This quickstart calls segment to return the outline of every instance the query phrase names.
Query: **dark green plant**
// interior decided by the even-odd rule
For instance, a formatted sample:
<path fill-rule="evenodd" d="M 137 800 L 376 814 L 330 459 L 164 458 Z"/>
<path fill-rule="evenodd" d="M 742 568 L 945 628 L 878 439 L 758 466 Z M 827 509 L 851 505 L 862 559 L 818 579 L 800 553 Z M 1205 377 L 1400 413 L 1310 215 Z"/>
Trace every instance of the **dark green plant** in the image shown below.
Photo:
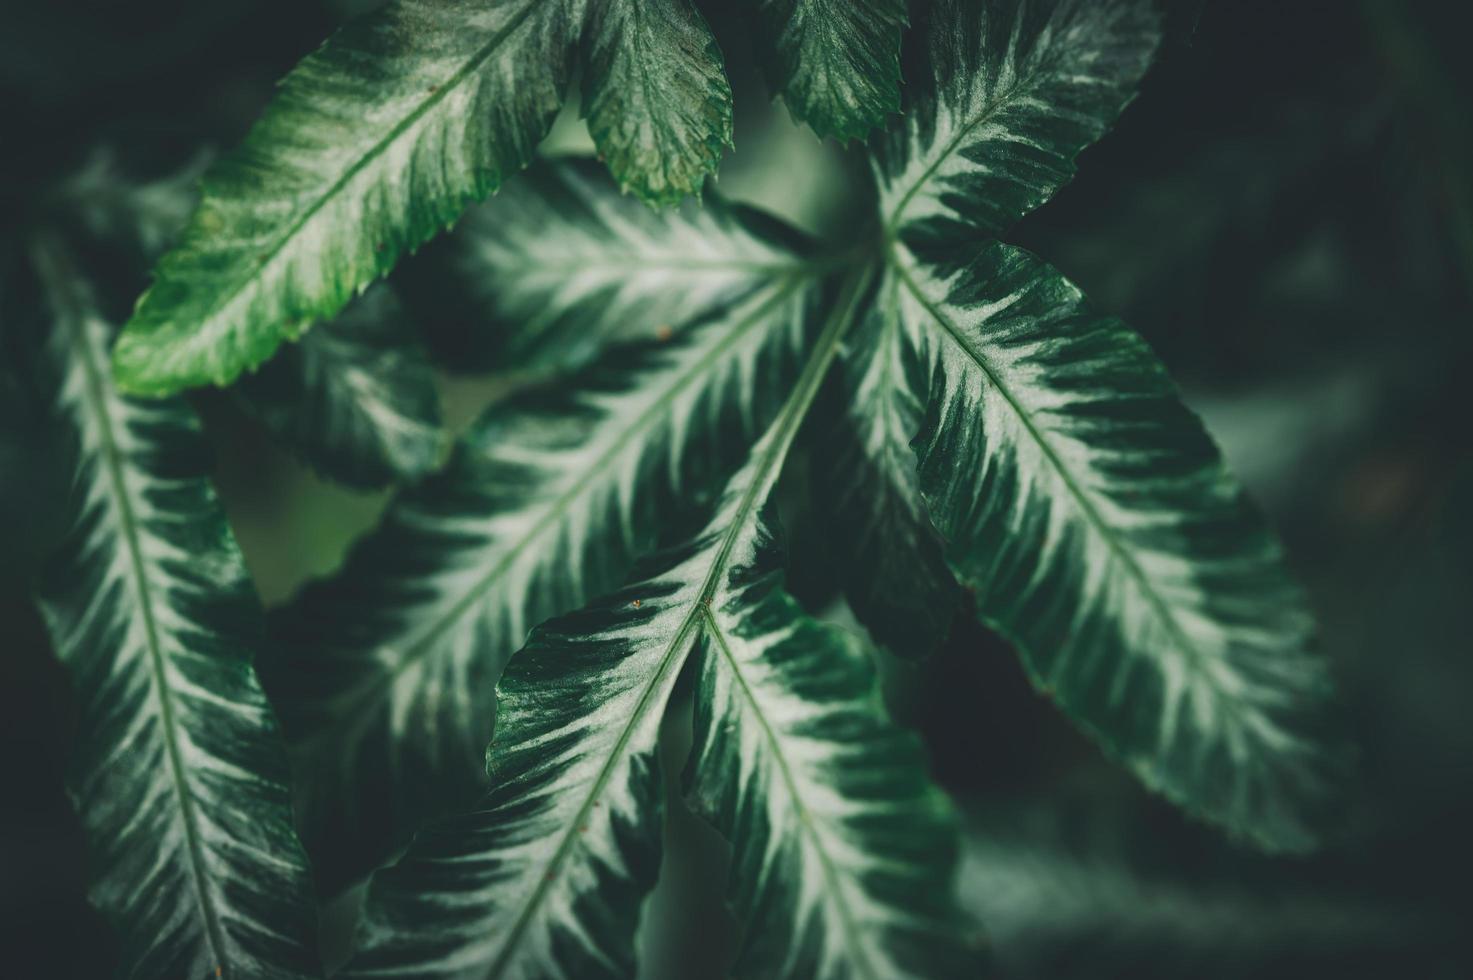
<path fill-rule="evenodd" d="M 1311 851 L 1332 827 L 1347 762 L 1309 612 L 1277 544 L 1147 344 L 1041 259 L 998 238 L 1072 177 L 1076 155 L 1105 134 L 1132 98 L 1161 41 L 1163 10 L 1151 0 L 936 0 L 911 20 L 903 0 L 753 0 L 757 48 L 769 83 L 817 134 L 862 141 L 873 179 L 839 240 L 813 238 L 768 215 L 700 190 L 732 138 L 731 95 L 715 40 L 687 0 L 399 0 L 351 22 L 294 70 L 245 142 L 205 171 L 198 206 L 116 340 L 67 234 L 38 230 L 26 251 L 50 317 L 31 352 L 71 455 L 77 504 L 69 535 L 45 568 L 38 593 L 59 654 L 72 668 L 83 718 L 71 784 L 94 851 L 94 898 L 123 936 L 124 973 L 136 976 L 302 976 L 317 973 L 312 902 L 374 871 L 348 976 L 621 976 L 633 974 L 639 911 L 660 867 L 659 726 L 681 675 L 694 678 L 694 742 L 682 778 L 687 799 L 732 845 L 729 903 L 744 930 L 734 974 L 755 977 L 970 976 L 981 967 L 979 931 L 955 902 L 956 826 L 917 740 L 888 720 L 867 640 L 812 615 L 786 592 L 774 490 L 799 439 L 811 445 L 811 490 L 855 616 L 893 654 L 923 659 L 961 616 L 973 615 L 1015 647 L 1036 687 L 1145 785 L 1234 838 L 1274 852 Z M 382 520 L 341 567 L 265 618 L 217 500 L 185 388 L 230 384 L 235 400 L 324 474 L 357 487 L 400 485 Z M 531 381 L 481 415 L 448 451 L 429 358 L 405 326 L 413 288 L 372 283 L 457 220 L 453 248 L 415 261 L 451 261 L 473 290 L 500 362 Z M 67 221 L 146 255 L 168 236 L 179 193 L 109 179 L 103 163 L 60 189 L 54 207 Z M 532 161 L 576 75 L 588 128 L 602 160 Z"/>

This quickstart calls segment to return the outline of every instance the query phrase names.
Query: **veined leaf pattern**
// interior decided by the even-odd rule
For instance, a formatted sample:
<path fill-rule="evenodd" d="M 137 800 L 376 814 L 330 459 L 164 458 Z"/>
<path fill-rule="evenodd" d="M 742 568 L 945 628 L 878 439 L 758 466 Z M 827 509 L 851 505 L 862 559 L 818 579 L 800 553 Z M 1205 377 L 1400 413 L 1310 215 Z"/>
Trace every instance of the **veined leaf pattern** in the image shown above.
<path fill-rule="evenodd" d="M 831 545 L 852 611 L 880 643 L 900 656 L 918 660 L 929 655 L 946 639 L 961 603 L 961 592 L 944 560 L 941 539 L 934 527 L 919 486 L 916 455 L 911 443 L 924 418 L 927 367 L 903 335 L 897 318 L 887 312 L 893 308 L 898 280 L 889 276 L 843 357 L 844 401 L 817 441 L 818 464 L 814 468 L 815 497 L 829 521 Z"/>
<path fill-rule="evenodd" d="M 980 617 L 1015 642 L 1036 685 L 1147 784 L 1194 812 L 1272 849 L 1311 848 L 1330 818 L 1345 758 L 1334 732 L 1325 664 L 1311 652 L 1313 619 L 1276 542 L 1226 470 L 1216 448 L 1145 343 L 1120 323 L 1090 311 L 1074 286 L 1026 251 L 992 244 L 964 266 L 936 273 L 899 253 L 890 273 L 899 279 L 893 315 L 931 371 L 925 424 L 916 439 L 921 488 L 947 544 L 947 561 L 974 595 Z"/>
<path fill-rule="evenodd" d="M 339 311 L 348 300 L 527 164 L 560 107 L 579 40 L 627 59 L 620 44 L 651 45 L 673 29 L 634 10 L 636 0 L 608 0 L 592 37 L 585 40 L 586 0 L 398 0 L 352 21 L 294 69 L 244 144 L 212 167 L 204 179 L 202 199 L 178 247 L 164 257 L 114 353 L 119 383 L 137 394 L 166 394 L 195 384 L 226 384 L 265 361 L 280 344 Z M 611 144 L 630 149 L 617 155 L 622 181 L 669 200 L 682 182 L 699 183 L 698 166 L 651 176 L 643 168 L 670 165 L 666 153 L 640 143 L 622 125 Z M 660 124 L 665 152 L 683 140 L 700 147 L 726 138 L 730 119 L 704 103 L 694 119 L 666 88 L 670 102 L 645 101 L 643 111 L 670 111 Z M 667 52 L 642 67 L 690 72 L 683 58 Z M 691 33 L 705 29 L 692 21 L 677 35 L 688 58 Z M 696 67 L 697 74 L 719 74 L 719 65 Z M 671 86 L 670 79 L 651 77 L 650 86 Z"/>
<path fill-rule="evenodd" d="M 1160 14 L 1152 0 L 938 0 L 931 11 L 927 36 L 928 74 L 919 80 L 903 122 L 876 144 L 876 168 L 880 189 L 880 207 L 887 231 L 907 239 L 951 242 L 995 235 L 1046 200 L 1073 176 L 1075 156 L 1107 131 L 1134 94 L 1160 39 Z"/>
<path fill-rule="evenodd" d="M 496 785 L 475 810 L 419 834 L 400 863 L 374 877 L 361 950 L 346 970 L 349 977 L 393 976 L 568 977 L 626 976 L 633 971 L 633 936 L 639 901 L 653 884 L 658 848 L 659 791 L 655 755 L 659 719 L 681 664 L 695 646 L 723 640 L 742 644 L 743 671 L 763 672 L 761 643 L 735 609 L 759 562 L 770 593 L 772 553 L 760 515 L 786 455 L 866 286 L 862 277 L 841 298 L 783 409 L 729 484 L 710 522 L 688 545 L 652 559 L 634 585 L 535 630 L 527 647 L 511 661 L 499 687 L 501 716 L 489 756 Z M 811 831 L 830 873 L 822 883 L 805 879 L 776 899 L 801 905 L 815 923 L 828 921 L 821 912 L 865 901 L 863 923 L 872 930 L 867 942 L 884 948 L 893 936 L 877 924 L 873 903 L 893 903 L 940 857 L 944 865 L 948 847 L 925 816 L 937 800 L 912 770 L 899 783 L 895 810 L 865 796 L 867 787 L 829 769 L 822 776 L 805 771 L 808 810 L 828 818 Z M 843 722 L 836 706 L 828 720 L 864 731 L 865 762 L 905 765 L 915 744 L 890 734 L 875 718 L 871 683 L 829 692 L 860 699 Z M 896 810 L 908 810 L 914 851 L 893 855 L 886 869 L 852 860 L 852 834 L 876 820 L 879 834 L 897 830 Z M 814 736 L 836 734 L 788 715 L 779 740 L 767 729 L 766 751 L 812 751 Z M 815 623 L 793 629 L 827 642 L 806 653 L 838 658 L 840 673 L 873 669 Z M 921 929 L 929 907 L 945 903 L 945 873 L 923 908 L 894 909 L 886 925 Z M 873 806 L 870 816 L 840 830 L 833 794 L 848 790 Z M 773 592 L 770 598 L 782 616 L 802 620 L 795 604 Z M 781 711 L 766 685 L 751 708 Z M 828 966 L 855 948 L 830 952 L 818 942 Z M 723 777 L 752 771 L 750 766 L 723 765 Z M 817 872 L 813 862 L 803 862 L 798 876 Z M 741 850 L 757 842 L 741 838 L 734 843 Z M 725 680 L 725 665 L 712 667 Z"/>
<path fill-rule="evenodd" d="M 91 850 L 92 900 L 116 925 L 121 937 L 121 973 L 134 977 L 306 977 L 320 973 L 313 950 L 315 924 L 305 857 L 292 829 L 286 754 L 251 664 L 262 631 L 260 612 L 242 560 L 208 480 L 210 460 L 195 416 L 181 401 L 138 401 L 117 394 L 107 373 L 107 350 L 114 333 L 60 243 L 47 239 L 36 248 L 37 264 L 55 317 L 44 360 L 57 381 L 56 418 L 76 447 L 76 513 L 70 535 L 42 573 L 37 595 L 58 654 L 72 672 L 82 718 L 68 780 Z"/>
<path fill-rule="evenodd" d="M 780 403 L 811 333 L 812 309 L 822 293 L 817 279 L 791 273 L 673 336 L 616 351 L 583 373 L 493 407 L 474 425 L 443 471 L 398 496 L 378 529 L 358 545 L 339 574 L 309 588 L 272 623 L 282 655 L 269 663 L 266 678 L 310 790 L 307 838 L 320 874 L 336 879 L 335 859 L 317 845 L 339 850 L 363 821 L 379 824 L 362 847 L 346 848 L 351 872 L 427 814 L 482 789 L 481 761 L 493 720 L 493 687 L 507 658 L 523 644 L 530 627 L 618 584 L 661 525 L 711 492 Z"/>
<path fill-rule="evenodd" d="M 838 140 L 862 139 L 900 108 L 901 67 L 900 62 L 901 35 L 907 19 L 905 0 L 757 0 L 761 28 L 757 40 L 769 86 L 781 96 L 795 118 L 810 125 L 819 136 L 834 136 Z"/>
<path fill-rule="evenodd" d="M 932 978 L 975 975 L 980 963 L 961 941 L 967 929 L 954 904 L 952 874 L 956 857 L 956 833 L 950 807 L 930 781 L 918 738 L 891 725 L 880 700 L 872 654 L 855 636 L 808 617 L 781 588 L 781 556 L 761 525 L 750 565 L 736 565 L 702 617 L 694 747 L 686 777 L 694 803 L 733 845 L 730 900 L 745 929 L 734 976 L 760 978 Z"/>
<path fill-rule="evenodd" d="M 775 276 L 816 271 L 810 245 L 771 216 L 713 195 L 675 211 L 654 211 L 633 198 L 613 193 L 609 180 L 591 160 L 568 159 L 535 167 L 498 197 L 471 211 L 455 233 L 457 280 L 465 284 L 485 322 L 474 325 L 500 335 L 495 367 L 543 372 L 562 371 L 580 367 L 612 342 L 667 338 L 677 329 L 772 282 Z"/>
<path fill-rule="evenodd" d="M 439 395 L 429 358 L 417 341 L 401 306 L 387 286 L 376 286 L 349 306 L 343 314 L 313 330 L 254 375 L 242 378 L 236 388 L 247 410 L 260 420 L 269 433 L 322 473 L 351 487 L 372 488 L 423 477 L 439 463 L 448 437 L 442 425 Z"/>

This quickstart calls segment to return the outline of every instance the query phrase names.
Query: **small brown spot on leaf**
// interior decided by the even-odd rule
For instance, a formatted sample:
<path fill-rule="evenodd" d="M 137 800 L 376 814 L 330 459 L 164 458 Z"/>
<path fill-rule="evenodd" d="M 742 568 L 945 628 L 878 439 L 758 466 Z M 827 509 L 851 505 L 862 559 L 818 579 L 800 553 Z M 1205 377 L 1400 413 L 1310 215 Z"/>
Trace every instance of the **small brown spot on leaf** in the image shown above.
<path fill-rule="evenodd" d="M 658 341 L 663 342 L 670 340 L 673 335 L 673 330 L 671 326 L 667 324 L 661 324 L 656 329 L 655 336 Z"/>
<path fill-rule="evenodd" d="M 632 606 L 637 609 L 641 607 L 641 600 L 636 598 L 632 602 Z"/>

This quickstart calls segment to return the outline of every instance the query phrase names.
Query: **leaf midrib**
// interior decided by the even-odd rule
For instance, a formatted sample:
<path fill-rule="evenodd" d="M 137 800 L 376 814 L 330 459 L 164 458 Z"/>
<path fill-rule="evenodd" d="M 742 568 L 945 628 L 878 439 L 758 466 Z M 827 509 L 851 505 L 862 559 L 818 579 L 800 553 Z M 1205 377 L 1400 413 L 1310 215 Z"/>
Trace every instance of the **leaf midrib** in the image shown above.
<path fill-rule="evenodd" d="M 1062 481 L 1087 521 L 1135 581 L 1138 589 L 1176 642 L 1180 650 L 1199 664 L 1204 656 L 1191 642 L 1163 599 L 1159 596 L 1134 557 L 1116 537 L 1115 533 L 1103 517 L 1009 387 L 979 352 L 975 350 L 939 307 L 924 295 L 906 267 L 892 251 L 890 262 L 916 300 L 943 329 L 948 338 L 985 374 L 988 380 L 1002 396 Z"/>
<path fill-rule="evenodd" d="M 729 646 L 726 636 L 709 608 L 701 607 L 708 631 L 726 661 L 759 726 L 772 754 L 797 814 L 800 830 L 811 842 L 813 850 L 818 856 L 827 889 L 837 909 L 846 945 L 851 949 L 851 962 L 859 964 L 862 976 L 875 980 L 880 976 L 870 961 L 869 952 L 859 940 L 859 930 L 841 884 L 840 877 L 818 833 L 813 819 L 777 737 Z"/>
<path fill-rule="evenodd" d="M 203 846 L 179 745 L 171 691 L 167 683 L 165 659 L 153 610 L 152 586 L 144 569 L 136 518 L 122 470 L 121 455 L 106 407 L 108 398 L 85 331 L 86 311 L 81 309 L 62 284 L 71 273 L 61 255 L 43 247 L 39 255 L 53 294 L 66 308 L 64 319 L 73 338 L 73 348 L 83 369 L 88 406 L 102 439 L 104 468 L 108 476 L 109 491 L 121 528 L 143 620 L 153 690 L 158 704 L 171 781 L 179 804 L 179 817 L 189 855 L 189 873 L 218 975 L 227 976 L 234 972 L 232 964 L 226 964 L 224 929 L 205 880 Z"/>
<path fill-rule="evenodd" d="M 530 16 L 539 3 L 529 0 L 487 43 L 480 48 L 458 69 L 392 127 L 389 132 L 355 160 L 329 188 L 321 193 L 282 234 L 275 244 L 257 257 L 243 275 L 225 292 L 221 293 L 206 315 L 194 319 L 201 321 L 214 318 L 238 296 L 258 280 L 263 268 L 271 264 L 304 227 L 315 216 L 360 173 L 404 133 L 456 89 L 490 57 Z"/>
<path fill-rule="evenodd" d="M 693 603 L 646 686 L 573 820 L 568 823 L 558 846 L 509 932 L 501 952 L 491 964 L 487 977 L 498 977 L 577 838 L 577 830 L 585 823 L 655 695 L 662 679 L 684 660 L 677 652 L 690 649 L 686 641 L 717 589 L 735 541 L 748 524 L 765 488 L 769 488 L 808 410 L 852 320 L 852 314 L 873 272 L 868 263 L 851 281 L 844 301 L 836 304 L 835 311 L 818 338 L 800 376 L 774 424 L 774 437 L 758 463 Z"/>

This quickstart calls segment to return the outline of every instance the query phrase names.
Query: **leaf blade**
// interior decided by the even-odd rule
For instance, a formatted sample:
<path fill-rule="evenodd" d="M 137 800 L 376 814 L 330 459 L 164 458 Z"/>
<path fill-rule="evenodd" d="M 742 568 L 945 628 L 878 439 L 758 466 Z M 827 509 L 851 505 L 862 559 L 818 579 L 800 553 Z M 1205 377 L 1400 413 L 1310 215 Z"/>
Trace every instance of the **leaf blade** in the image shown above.
<path fill-rule="evenodd" d="M 686 774 L 687 791 L 696 809 L 733 844 L 729 894 L 745 931 L 734 974 L 745 977 L 930 977 L 971 975 L 979 964 L 965 951 L 951 876 L 957 853 L 955 823 L 944 797 L 930 784 L 918 739 L 890 724 L 880 700 L 875 669 L 866 646 L 844 631 L 809 618 L 780 588 L 780 556 L 763 528 L 750 566 L 734 568 L 703 616 L 706 622 L 699 649 L 695 744 Z"/>
<path fill-rule="evenodd" d="M 876 145 L 875 168 L 886 231 L 914 244 L 922 240 L 944 243 L 995 236 L 1042 203 L 1072 177 L 1076 155 L 1104 134 L 1127 105 L 1160 40 L 1160 16 L 1151 0 L 1012 0 L 983 4 L 940 0 L 932 10 L 928 34 L 929 76 L 925 77 L 903 123 Z"/>
<path fill-rule="evenodd" d="M 260 634 L 260 613 L 245 567 L 208 480 L 210 462 L 196 418 L 181 401 L 143 402 L 120 397 L 109 381 L 105 365 L 113 328 L 102 319 L 58 242 L 39 246 L 36 258 L 58 322 L 45 353 L 58 384 L 57 415 L 78 446 L 76 482 L 81 495 L 75 522 L 61 549 L 43 569 L 37 596 L 59 655 L 70 669 L 84 710 L 68 787 L 82 816 L 95 866 L 90 897 L 120 929 L 125 972 L 132 976 L 304 977 L 321 974 L 312 952 L 315 926 L 306 861 L 292 828 L 285 753 L 251 665 Z"/>
<path fill-rule="evenodd" d="M 921 486 L 957 577 L 975 593 L 979 616 L 1014 642 L 1035 684 L 1053 697 L 1075 722 L 1150 787 L 1217 825 L 1274 850 L 1308 850 L 1331 819 L 1346 760 L 1324 663 L 1311 650 L 1313 621 L 1302 594 L 1287 572 L 1280 547 L 1225 469 L 1219 453 L 1144 342 L 1118 322 L 1090 312 L 1074 285 L 1023 250 L 993 244 L 968 263 L 936 274 L 898 254 L 894 267 L 904 286 L 900 318 L 911 341 L 932 366 L 930 405 L 916 444 Z"/>
<path fill-rule="evenodd" d="M 404 312 L 387 286 L 377 286 L 353 303 L 343 314 L 311 331 L 254 375 L 241 379 L 236 389 L 245 406 L 276 440 L 291 448 L 318 471 L 351 487 L 369 489 L 420 479 L 438 465 L 447 436 L 442 427 L 439 397 L 432 366 L 404 320 Z"/>
<path fill-rule="evenodd" d="M 584 111 L 593 140 L 621 187 L 631 187 L 650 204 L 669 206 L 701 190 L 707 176 L 714 174 L 723 150 L 732 144 L 732 98 L 720 51 L 704 20 L 688 0 L 617 0 L 592 6 L 584 54 Z"/>
<path fill-rule="evenodd" d="M 864 138 L 890 114 L 899 112 L 901 76 L 900 56 L 901 36 L 907 21 L 905 0 L 759 0 L 758 9 L 762 30 L 757 39 L 769 87 L 782 96 L 794 118 L 809 125 L 820 137 L 833 136 L 842 142 Z"/>
<path fill-rule="evenodd" d="M 716 479 L 738 463 L 743 444 L 775 411 L 809 340 L 820 283 L 804 275 L 785 275 L 668 338 L 618 349 L 580 374 L 495 406 L 476 424 L 443 470 L 397 497 L 377 530 L 357 546 L 339 575 L 309 588 L 272 622 L 280 650 L 262 669 L 308 783 L 308 847 L 328 883 L 362 868 L 361 862 L 437 810 L 469 802 L 484 786 L 479 761 L 492 729 L 494 680 L 533 624 L 576 607 L 618 583 L 664 521 L 698 504 Z M 385 825 L 367 827 L 340 863 L 332 856 L 366 814 L 377 812 Z"/>
<path fill-rule="evenodd" d="M 850 284 L 776 418 L 726 487 L 711 519 L 689 543 L 651 558 L 630 587 L 535 629 L 527 648 L 510 661 L 500 698 L 509 708 L 490 760 L 501 780 L 481 806 L 440 830 L 419 835 L 398 866 L 376 875 L 369 899 L 364 947 L 348 966 L 348 976 L 468 975 L 501 977 L 622 976 L 633 971 L 634 906 L 654 881 L 624 865 L 612 903 L 584 899 L 605 880 L 610 858 L 623 861 L 631 834 L 637 854 L 658 846 L 658 831 L 647 818 L 663 799 L 656 784 L 658 715 L 703 623 L 703 613 L 724 585 L 728 572 L 756 549 L 761 533 L 758 517 L 868 280 L 868 272 Z M 456 930 L 425 938 L 425 923 L 446 907 L 475 909 Z M 604 806 L 601 796 L 618 774 L 640 789 Z M 577 776 L 590 744 L 598 763 L 593 781 Z M 555 915 L 542 906 L 552 894 L 571 914 Z M 509 866 L 523 888 L 505 888 L 500 871 Z M 497 898 L 520 891 L 530 899 L 509 908 Z M 617 810 L 626 818 L 623 840 L 610 816 Z M 533 861 L 519 861 L 532 840 Z M 563 868 L 570 855 L 582 861 Z M 551 824 L 538 822 L 555 810 Z"/>

